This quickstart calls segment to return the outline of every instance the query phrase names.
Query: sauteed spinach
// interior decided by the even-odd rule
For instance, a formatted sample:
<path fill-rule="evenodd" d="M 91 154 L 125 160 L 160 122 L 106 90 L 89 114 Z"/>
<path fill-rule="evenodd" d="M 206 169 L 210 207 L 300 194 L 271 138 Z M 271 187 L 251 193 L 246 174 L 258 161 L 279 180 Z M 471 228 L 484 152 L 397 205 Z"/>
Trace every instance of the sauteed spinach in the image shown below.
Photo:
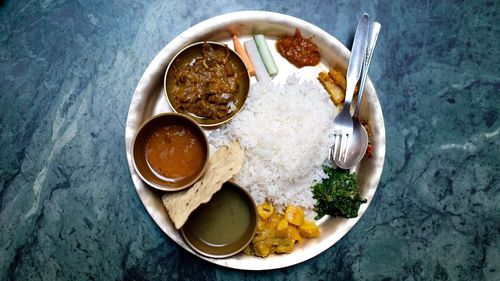
<path fill-rule="evenodd" d="M 317 201 L 315 207 L 315 211 L 318 213 L 317 220 L 327 214 L 335 217 L 339 216 L 349 218 L 357 217 L 360 205 L 367 202 L 367 200 L 362 198 L 361 197 L 356 184 L 356 174 L 354 173 L 350 174 L 348 170 L 335 170 L 331 167 L 325 166 L 323 168 L 328 177 L 320 182 L 313 184 L 312 188 L 314 197 Z"/>

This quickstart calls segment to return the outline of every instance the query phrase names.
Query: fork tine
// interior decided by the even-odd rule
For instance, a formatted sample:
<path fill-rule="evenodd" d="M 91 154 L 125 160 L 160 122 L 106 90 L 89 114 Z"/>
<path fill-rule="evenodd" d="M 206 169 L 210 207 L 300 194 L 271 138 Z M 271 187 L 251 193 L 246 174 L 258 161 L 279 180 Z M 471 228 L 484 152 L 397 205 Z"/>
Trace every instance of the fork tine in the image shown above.
<path fill-rule="evenodd" d="M 337 143 L 338 150 L 337 159 L 341 159 L 340 158 L 342 152 L 342 148 L 343 136 L 340 134 L 338 138 L 338 145 Z"/>
<path fill-rule="evenodd" d="M 343 149 L 343 144 L 344 138 L 343 140 L 343 135 L 340 135 L 339 139 L 340 139 L 338 147 L 339 147 L 339 152 L 336 159 L 337 159 L 337 161 L 341 162 L 341 158 Z"/>
<path fill-rule="evenodd" d="M 336 154 L 335 158 L 334 158 L 336 162 L 341 162 L 341 158 L 343 149 L 343 141 L 344 141 L 342 133 L 341 135 L 340 133 L 336 139 Z"/>
<path fill-rule="evenodd" d="M 342 160 L 342 162 L 345 162 L 346 160 L 350 145 L 350 141 L 351 141 L 350 135 L 346 134 L 345 137 L 345 141 L 343 141 L 343 145 L 342 146 L 343 148 L 341 156 Z"/>
<path fill-rule="evenodd" d="M 338 140 L 340 140 L 340 136 L 339 135 L 335 135 L 333 149 L 333 153 L 332 158 L 335 162 L 335 160 L 337 156 L 337 151 L 339 148 Z"/>
<path fill-rule="evenodd" d="M 340 162 L 344 162 L 345 160 L 344 154 L 345 154 L 347 139 L 348 138 L 347 135 L 342 135 L 342 137 L 340 145 L 339 160 Z"/>

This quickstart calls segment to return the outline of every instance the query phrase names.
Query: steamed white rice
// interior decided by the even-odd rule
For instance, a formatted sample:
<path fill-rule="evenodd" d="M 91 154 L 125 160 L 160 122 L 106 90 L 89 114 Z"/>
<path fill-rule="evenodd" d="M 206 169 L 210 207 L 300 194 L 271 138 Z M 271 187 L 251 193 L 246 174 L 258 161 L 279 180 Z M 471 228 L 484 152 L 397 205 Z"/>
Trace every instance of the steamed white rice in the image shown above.
<path fill-rule="evenodd" d="M 249 191 L 258 204 L 268 200 L 279 206 L 296 205 L 311 209 L 315 203 L 310 187 L 313 182 L 319 180 L 325 176 L 321 168 L 327 159 L 329 146 L 333 143 L 332 130 L 332 124 L 335 113 L 335 108 L 328 95 L 317 81 L 300 81 L 294 76 L 289 76 L 285 84 L 266 84 L 258 83 L 252 86 L 244 108 L 233 120 L 226 125 L 210 133 L 210 144 L 216 148 L 233 140 L 239 140 L 245 151 L 246 158 L 239 174 L 235 176 L 234 181 Z"/>

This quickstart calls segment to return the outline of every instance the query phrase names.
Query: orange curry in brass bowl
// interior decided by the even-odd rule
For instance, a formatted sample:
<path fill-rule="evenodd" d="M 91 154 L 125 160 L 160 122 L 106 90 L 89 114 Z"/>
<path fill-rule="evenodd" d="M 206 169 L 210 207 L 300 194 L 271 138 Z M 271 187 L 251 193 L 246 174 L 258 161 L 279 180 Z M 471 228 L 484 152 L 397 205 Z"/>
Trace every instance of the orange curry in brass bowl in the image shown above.
<path fill-rule="evenodd" d="M 177 113 L 165 113 L 153 117 L 143 124 L 137 134 L 134 141 L 133 154 L 134 165 L 140 177 L 151 186 L 158 189 L 166 191 L 176 191 L 190 186 L 196 182 L 202 175 L 206 167 L 208 161 L 209 151 L 207 139 L 203 130 L 195 121 L 188 117 Z"/>

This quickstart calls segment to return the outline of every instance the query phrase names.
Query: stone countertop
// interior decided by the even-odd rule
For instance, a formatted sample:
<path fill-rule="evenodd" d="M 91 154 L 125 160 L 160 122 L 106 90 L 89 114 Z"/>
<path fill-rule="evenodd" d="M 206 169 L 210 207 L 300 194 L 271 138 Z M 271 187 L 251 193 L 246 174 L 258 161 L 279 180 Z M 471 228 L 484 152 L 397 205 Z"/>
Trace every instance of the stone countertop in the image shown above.
<path fill-rule="evenodd" d="M 500 100 L 499 6 L 497 1 L 269 1 L 237 2 L 224 0 L 208 1 L 76 1 L 66 0 L 22 1 L 0 1 L 0 280 L 376 280 L 500 280 L 500 122 L 499 118 Z M 368 210 L 356 226 L 333 247 L 313 259 L 289 268 L 263 272 L 247 272 L 223 268 L 203 261 L 179 247 L 158 228 L 145 210 L 132 184 L 125 155 L 124 129 L 131 97 L 142 74 L 151 60 L 174 37 L 194 24 L 216 15 L 239 10 L 268 10 L 296 16 L 317 25 L 350 47 L 357 19 L 362 12 L 367 12 L 383 26 L 370 71 L 384 111 L 387 140 L 386 162 L 379 188 Z"/>

